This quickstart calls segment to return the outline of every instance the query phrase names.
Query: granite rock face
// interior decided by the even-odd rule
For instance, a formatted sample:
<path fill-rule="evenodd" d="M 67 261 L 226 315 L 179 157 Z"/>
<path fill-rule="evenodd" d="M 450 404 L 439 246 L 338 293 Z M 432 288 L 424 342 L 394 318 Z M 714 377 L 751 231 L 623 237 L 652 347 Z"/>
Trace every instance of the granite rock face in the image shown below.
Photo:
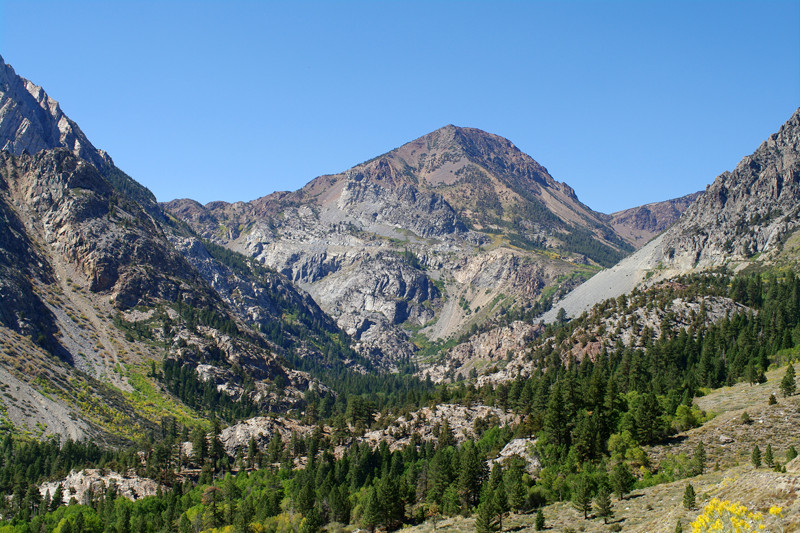
<path fill-rule="evenodd" d="M 47 247 L 52 259 L 63 265 L 70 265 L 85 279 L 91 292 L 108 292 L 120 310 L 131 307 L 150 299 L 165 298 L 174 299 L 180 284 L 167 272 L 185 272 L 190 278 L 196 275 L 160 234 L 158 227 L 140 207 L 122 198 L 100 174 L 95 167 L 64 149 L 54 149 L 17 157 L 0 151 L 0 184 L 4 191 L 5 212 L 16 214 L 24 222 L 27 239 L 40 239 Z M 148 266 L 156 264 L 162 267 L 155 271 Z"/>
<path fill-rule="evenodd" d="M 526 472 L 534 479 L 538 477 L 542 467 L 541 461 L 535 451 L 536 439 L 528 438 L 517 438 L 510 441 L 499 453 L 497 457 L 489 461 L 490 469 L 493 464 L 498 463 L 502 465 L 515 459 L 518 458 L 524 460 Z"/>
<path fill-rule="evenodd" d="M 81 379 L 105 381 L 122 390 L 131 390 L 127 378 L 118 370 L 123 364 L 140 363 L 144 357 L 160 360 L 166 355 L 194 367 L 205 364 L 214 368 L 199 376 L 235 398 L 248 397 L 273 409 L 285 409 L 297 402 L 312 381 L 309 375 L 291 369 L 258 333 L 247 327 L 199 272 L 167 240 L 163 227 L 142 206 L 117 191 L 94 166 L 62 148 L 17 156 L 0 151 L 0 210 L 10 227 L 0 239 L 0 254 L 10 260 L 0 268 L 0 294 L 4 295 L 0 324 L 5 349 L 40 359 L 33 372 L 28 368 L 32 361 L 14 360 L 6 370 L 23 384 L 13 402 L 31 401 L 27 383 L 38 378 L 64 389 L 62 398 L 77 394 L 67 378 L 77 370 L 83 371 Z M 82 418 L 81 413 L 66 409 L 70 434 L 95 435 L 103 431 Z M 31 420 L 19 420 L 12 405 L 6 405 L 15 422 L 29 427 L 38 419 L 54 432 L 57 427 L 43 410 L 27 409 Z M 121 399 L 116 397 L 107 401 L 134 418 L 138 417 Z M 14 345 L 12 334 L 29 335 L 27 343 Z M 137 335 L 159 344 L 135 344 Z M 275 385 L 276 378 L 284 382 L 283 390 Z M 254 382 L 245 388 L 245 375 Z"/>
<path fill-rule="evenodd" d="M 449 380 L 459 380 L 459 376 L 466 378 L 473 373 L 485 372 L 494 363 L 509 360 L 518 357 L 543 329 L 527 322 L 515 321 L 507 326 L 497 327 L 471 337 L 465 342 L 457 345 L 448 351 L 441 363 L 429 366 L 421 371 L 422 377 L 430 377 L 433 382 L 438 383 Z"/>
<path fill-rule="evenodd" d="M 73 471 L 63 480 L 44 483 L 38 488 L 43 498 L 48 493 L 51 497 L 60 485 L 62 490 L 63 498 L 63 504 L 67 505 L 72 498 L 81 504 L 90 504 L 88 498 L 92 497 L 96 498 L 105 494 L 107 488 L 114 486 L 117 495 L 135 501 L 148 496 L 155 496 L 159 491 L 159 484 L 152 479 L 140 477 L 134 474 L 121 474 L 114 471 L 104 471 L 100 469 L 85 469 L 80 471 Z"/>
<path fill-rule="evenodd" d="M 437 441 L 441 432 L 448 427 L 455 442 L 460 444 L 469 439 L 475 439 L 480 429 L 485 429 L 519 423 L 519 416 L 494 407 L 482 405 L 465 406 L 452 404 L 440 404 L 434 407 L 427 407 L 401 417 L 376 420 L 373 425 L 381 428 L 358 434 L 352 426 L 347 429 L 350 434 L 345 443 L 337 446 L 335 452 L 340 458 L 352 443 L 366 443 L 374 449 L 385 441 L 391 451 L 402 449 L 415 439 L 418 444 L 429 441 Z M 303 437 L 313 433 L 318 427 L 300 423 L 295 420 L 282 417 L 254 417 L 231 426 L 221 431 L 220 440 L 229 455 L 235 456 L 237 450 L 247 450 L 252 438 L 260 450 L 264 451 L 272 438 L 278 435 L 286 444 L 293 434 Z M 319 428 L 323 435 L 329 436 L 334 432 L 333 428 L 326 426 Z"/>

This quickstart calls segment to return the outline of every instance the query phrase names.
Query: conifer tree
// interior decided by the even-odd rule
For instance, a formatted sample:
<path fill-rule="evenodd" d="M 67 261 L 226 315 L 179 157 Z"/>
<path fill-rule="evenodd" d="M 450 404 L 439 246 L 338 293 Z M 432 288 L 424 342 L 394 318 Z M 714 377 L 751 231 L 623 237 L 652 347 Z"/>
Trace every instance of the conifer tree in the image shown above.
<path fill-rule="evenodd" d="M 607 524 L 609 518 L 613 517 L 614 512 L 610 494 L 607 488 L 604 486 L 599 489 L 594 502 L 598 517 L 602 517 L 604 520 L 604 524 Z"/>
<path fill-rule="evenodd" d="M 186 513 L 182 513 L 179 521 L 179 525 L 178 529 L 179 533 L 194 533 L 194 527 L 191 522 L 191 520 L 187 517 Z"/>
<path fill-rule="evenodd" d="M 771 445 L 772 444 L 768 444 L 764 454 L 764 462 L 769 468 L 773 468 L 775 466 L 773 452 Z"/>
<path fill-rule="evenodd" d="M 786 458 L 787 462 L 792 460 L 798 456 L 798 453 L 794 445 L 791 445 L 788 449 L 786 453 Z"/>
<path fill-rule="evenodd" d="M 635 482 L 635 478 L 626 463 L 621 462 L 614 466 L 610 476 L 610 481 L 613 491 L 621 501 L 626 498 L 625 497 L 631 490 Z"/>
<path fill-rule="evenodd" d="M 660 435 L 662 427 L 661 417 L 662 411 L 656 395 L 651 390 L 642 396 L 635 410 L 634 414 L 637 440 L 641 443 L 649 443 L 655 441 Z"/>
<path fill-rule="evenodd" d="M 683 529 L 680 520 L 676 522 L 675 533 L 683 533 Z"/>
<path fill-rule="evenodd" d="M 517 511 L 522 510 L 525 504 L 526 488 L 523 482 L 523 467 L 518 464 L 513 464 L 508 470 L 504 478 L 504 484 L 506 487 L 510 507 Z"/>
<path fill-rule="evenodd" d="M 52 499 L 50 503 L 50 511 L 55 511 L 59 506 L 63 504 L 63 489 L 61 484 L 59 484 L 54 492 Z"/>
<path fill-rule="evenodd" d="M 471 441 L 466 441 L 462 448 L 461 459 L 459 463 L 458 492 L 465 511 L 470 509 L 478 504 L 480 497 L 480 491 L 482 482 L 485 477 L 485 467 L 484 463 L 479 456 L 479 451 Z"/>
<path fill-rule="evenodd" d="M 784 397 L 792 396 L 796 393 L 797 387 L 795 379 L 795 370 L 792 364 L 790 363 L 782 380 L 780 386 L 780 388 Z"/>
<path fill-rule="evenodd" d="M 752 463 L 755 468 L 760 468 L 762 464 L 762 458 L 760 449 L 756 443 L 752 451 L 751 458 Z"/>
<path fill-rule="evenodd" d="M 770 394 L 768 401 L 768 405 L 777 405 L 777 400 L 774 394 Z"/>
<path fill-rule="evenodd" d="M 317 533 L 323 524 L 323 520 L 317 507 L 312 507 L 312 509 L 308 511 L 301 522 L 300 533 Z"/>
<path fill-rule="evenodd" d="M 373 533 L 374 533 L 375 529 L 380 523 L 382 512 L 380 503 L 378 500 L 374 486 L 369 488 L 364 505 L 364 509 L 362 517 L 363 524 Z"/>
<path fill-rule="evenodd" d="M 497 514 L 498 527 L 499 531 L 502 531 L 503 526 L 502 526 L 504 515 L 509 512 L 509 505 L 505 486 L 502 477 L 499 484 L 494 491 L 493 498 L 493 505 Z"/>
<path fill-rule="evenodd" d="M 397 478 L 388 472 L 380 481 L 377 485 L 376 495 L 381 507 L 381 519 L 380 523 L 388 529 L 392 529 L 403 521 L 404 517 L 405 509 Z"/>
<path fill-rule="evenodd" d="M 476 516 L 475 523 L 476 533 L 492 533 L 499 530 L 497 519 L 498 514 L 494 506 L 494 499 L 492 493 L 486 495 L 478 506 Z"/>
<path fill-rule="evenodd" d="M 572 503 L 576 510 L 583 513 L 584 519 L 588 519 L 588 512 L 591 511 L 591 488 L 588 480 L 585 474 L 579 474 L 575 482 L 572 495 Z"/>
<path fill-rule="evenodd" d="M 703 474 L 705 470 L 706 458 L 706 454 L 703 442 L 699 441 L 694 453 L 693 460 L 692 471 L 693 475 L 699 475 Z"/>
<path fill-rule="evenodd" d="M 694 510 L 696 505 L 695 501 L 696 495 L 693 487 L 691 484 L 687 484 L 684 494 L 683 499 L 683 505 L 685 509 L 690 510 Z"/>
<path fill-rule="evenodd" d="M 537 509 L 535 517 L 535 530 L 540 531 L 544 530 L 545 526 L 545 518 L 543 513 L 541 509 Z"/>
<path fill-rule="evenodd" d="M 454 446 L 456 443 L 455 438 L 450 427 L 449 420 L 445 418 L 442 426 L 439 432 L 438 441 L 438 449 L 443 449 L 449 446 Z"/>

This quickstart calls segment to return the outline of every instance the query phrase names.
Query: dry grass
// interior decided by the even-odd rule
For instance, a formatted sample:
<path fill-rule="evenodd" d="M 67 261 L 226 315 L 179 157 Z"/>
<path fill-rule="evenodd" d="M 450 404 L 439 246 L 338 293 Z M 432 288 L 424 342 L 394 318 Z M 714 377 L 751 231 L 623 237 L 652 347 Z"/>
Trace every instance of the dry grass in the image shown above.
<path fill-rule="evenodd" d="M 700 441 L 704 442 L 709 466 L 714 466 L 717 462 L 722 469 L 749 462 L 754 445 L 758 445 L 763 453 L 770 443 L 776 459 L 783 464 L 786 450 L 792 445 L 800 449 L 800 395 L 784 399 L 779 392 L 779 383 L 785 372 L 785 367 L 771 371 L 767 375 L 768 381 L 760 385 L 739 384 L 723 388 L 695 401 L 700 408 L 719 415 L 702 426 L 678 435 L 670 444 L 652 447 L 646 450 L 655 465 L 668 455 L 683 453 L 691 456 Z M 742 414 L 746 411 L 753 422 L 748 425 L 741 422 Z M 770 394 L 775 394 L 779 404 L 767 405 Z"/>

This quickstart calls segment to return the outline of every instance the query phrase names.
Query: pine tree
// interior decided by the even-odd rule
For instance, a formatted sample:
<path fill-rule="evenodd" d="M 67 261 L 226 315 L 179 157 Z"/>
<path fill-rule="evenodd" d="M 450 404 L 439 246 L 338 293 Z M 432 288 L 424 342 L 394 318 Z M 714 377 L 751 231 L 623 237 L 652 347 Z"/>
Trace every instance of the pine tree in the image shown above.
<path fill-rule="evenodd" d="M 455 446 L 456 442 L 450 426 L 449 422 L 446 417 L 439 432 L 438 441 L 437 445 L 438 449 L 443 449 L 449 446 Z"/>
<path fill-rule="evenodd" d="M 486 472 L 484 463 L 479 456 L 479 451 L 471 441 L 464 442 L 461 452 L 461 459 L 459 463 L 458 491 L 464 510 L 468 510 L 478 504 L 480 497 L 480 491 L 482 482 L 485 477 Z"/>
<path fill-rule="evenodd" d="M 774 394 L 770 394 L 768 401 L 768 405 L 777 405 L 777 400 Z"/>
<path fill-rule="evenodd" d="M 502 478 L 498 486 L 494 491 L 493 498 L 493 505 L 497 514 L 498 526 L 499 531 L 502 531 L 502 524 L 504 516 L 509 510 L 509 505 L 506 490 Z"/>
<path fill-rule="evenodd" d="M 762 464 L 762 459 L 761 452 L 758 446 L 759 445 L 755 445 L 752 451 L 751 460 L 755 468 L 760 468 Z"/>
<path fill-rule="evenodd" d="M 684 494 L 683 499 L 683 505 L 685 509 L 690 510 L 694 510 L 696 505 L 695 500 L 696 497 L 694 489 L 691 484 L 687 484 Z"/>
<path fill-rule="evenodd" d="M 535 517 L 535 530 L 540 531 L 544 530 L 545 526 L 545 518 L 543 513 L 541 509 L 537 509 Z"/>
<path fill-rule="evenodd" d="M 119 500 L 117 502 L 116 510 L 117 509 L 115 526 L 116 530 L 116 533 L 130 533 L 130 508 L 127 501 L 121 501 Z"/>
<path fill-rule="evenodd" d="M 694 476 L 703 474 L 705 470 L 706 458 L 706 454 L 703 442 L 699 441 L 694 454 L 693 459 L 692 472 Z"/>
<path fill-rule="evenodd" d="M 780 388 L 784 397 L 787 397 L 795 394 L 797 389 L 795 378 L 795 370 L 792 364 L 789 364 L 780 385 Z"/>
<path fill-rule="evenodd" d="M 192 438 L 193 462 L 199 466 L 203 466 L 208 453 L 206 435 L 202 428 L 198 427 L 194 430 Z"/>
<path fill-rule="evenodd" d="M 635 482 L 635 478 L 628 467 L 623 461 L 615 465 L 611 473 L 610 481 L 613 491 L 617 495 L 620 500 L 624 499 L 626 495 L 630 492 Z"/>
<path fill-rule="evenodd" d="M 317 508 L 313 507 L 304 517 L 301 523 L 300 529 L 300 533 L 317 533 L 323 524 L 322 518 Z"/>
<path fill-rule="evenodd" d="M 374 533 L 376 526 L 380 524 L 382 512 L 381 505 L 377 498 L 376 491 L 374 486 L 369 488 L 364 505 L 362 520 L 365 526 L 373 533 Z"/>
<path fill-rule="evenodd" d="M 787 451 L 786 454 L 786 458 L 787 462 L 792 460 L 798 456 L 798 453 L 794 445 L 791 445 Z"/>
<path fill-rule="evenodd" d="M 614 512 L 610 494 L 607 488 L 602 486 L 595 498 L 594 504 L 597 511 L 597 516 L 604 518 L 604 524 L 607 524 L 609 518 L 613 517 Z"/>
<path fill-rule="evenodd" d="M 179 525 L 178 529 L 179 533 L 194 533 L 194 528 L 192 524 L 190 519 L 187 517 L 186 513 L 182 513 L 179 521 Z"/>
<path fill-rule="evenodd" d="M 588 480 L 584 474 L 579 474 L 575 482 L 572 495 L 572 503 L 576 510 L 583 513 L 584 519 L 588 519 L 588 512 L 591 511 L 591 488 Z"/>
<path fill-rule="evenodd" d="M 54 492 L 50 505 L 50 511 L 55 511 L 59 506 L 63 504 L 63 489 L 61 484 L 59 484 Z"/>
<path fill-rule="evenodd" d="M 675 529 L 675 533 L 683 533 L 683 529 L 680 521 L 677 521 Z"/>
<path fill-rule="evenodd" d="M 775 466 L 773 453 L 772 449 L 771 444 L 768 444 L 764 454 L 764 462 L 769 468 L 773 468 Z"/>
<path fill-rule="evenodd" d="M 498 530 L 497 513 L 494 506 L 494 501 L 493 494 L 489 494 L 483 498 L 477 509 L 475 524 L 476 532 L 479 533 L 492 533 Z"/>
<path fill-rule="evenodd" d="M 381 524 L 390 530 L 402 523 L 404 519 L 405 507 L 397 478 L 388 472 L 380 481 L 377 485 L 376 496 L 381 504 Z"/>
<path fill-rule="evenodd" d="M 525 504 L 526 494 L 526 488 L 523 479 L 523 468 L 518 464 L 513 464 L 508 470 L 504 478 L 504 482 L 508 494 L 509 506 L 517 511 L 522 510 Z"/>
<path fill-rule="evenodd" d="M 641 443 L 650 443 L 656 440 L 660 436 L 662 428 L 662 423 L 661 419 L 662 411 L 656 395 L 651 391 L 642 395 L 635 409 L 634 415 L 636 434 L 637 440 Z"/>

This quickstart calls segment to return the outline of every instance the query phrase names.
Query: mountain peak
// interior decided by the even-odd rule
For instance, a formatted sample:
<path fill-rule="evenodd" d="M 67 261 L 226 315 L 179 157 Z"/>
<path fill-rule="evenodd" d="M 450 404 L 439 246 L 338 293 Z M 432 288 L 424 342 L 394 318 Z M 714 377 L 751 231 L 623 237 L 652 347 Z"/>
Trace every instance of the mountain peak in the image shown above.
<path fill-rule="evenodd" d="M 77 125 L 64 114 L 58 102 L 50 97 L 41 87 L 18 75 L 10 65 L 0 56 L 0 149 L 19 155 L 25 152 L 33 154 L 42 150 L 63 147 L 71 151 L 77 156 L 91 163 L 103 173 L 113 166 L 111 159 L 105 152 L 96 149 Z"/>

